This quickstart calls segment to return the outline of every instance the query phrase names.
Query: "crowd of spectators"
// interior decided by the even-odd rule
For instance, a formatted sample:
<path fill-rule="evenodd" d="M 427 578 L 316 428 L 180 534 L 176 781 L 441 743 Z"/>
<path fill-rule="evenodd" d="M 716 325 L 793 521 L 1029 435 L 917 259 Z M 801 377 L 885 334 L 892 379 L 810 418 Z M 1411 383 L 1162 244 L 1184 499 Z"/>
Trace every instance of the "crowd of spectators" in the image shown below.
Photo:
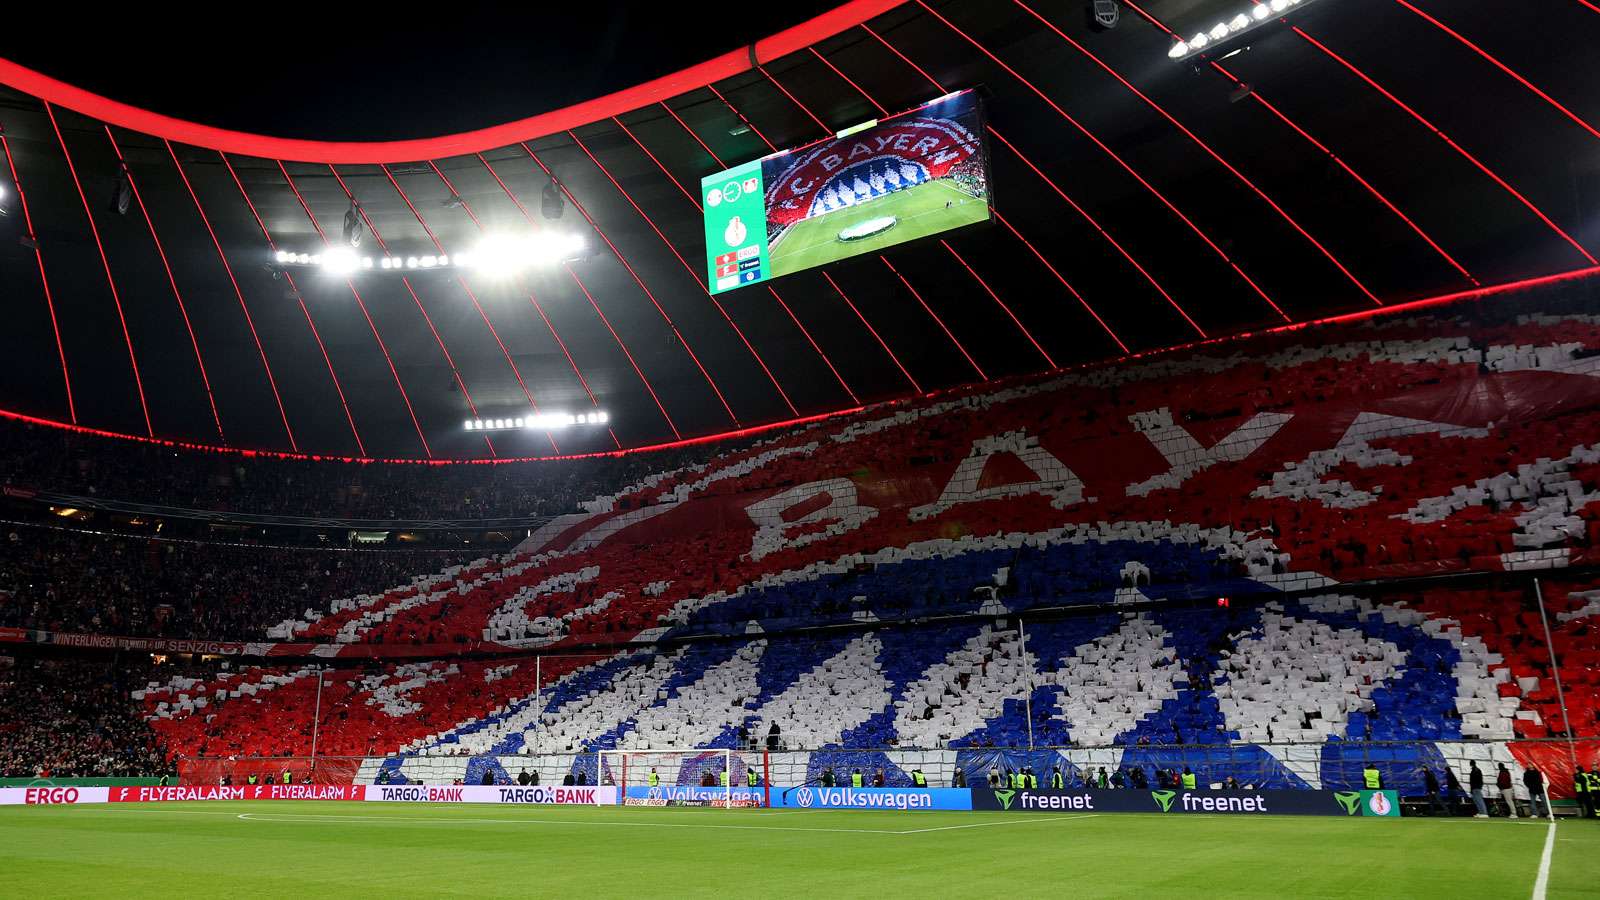
<path fill-rule="evenodd" d="M 130 690 L 143 685 L 151 668 L 133 659 L 81 659 L 67 660 L 0 657 L 0 777 L 16 778 L 117 777 L 156 777 L 167 773 L 166 751 L 130 698 Z"/>
<path fill-rule="evenodd" d="M 230 640 L 261 640 L 267 627 L 310 608 L 326 608 L 331 599 L 378 592 L 407 583 L 413 576 L 472 559 L 482 551 L 360 551 L 333 549 L 265 547 L 144 538 L 39 526 L 9 525 L 0 530 L 0 625 L 67 632 Z"/>
<path fill-rule="evenodd" d="M 430 465 L 313 460 L 172 447 L 154 443 L 106 437 L 0 419 L 0 485 L 21 490 L 48 490 L 67 494 L 192 509 L 242 513 L 360 519 L 488 519 L 562 514 L 577 511 L 579 502 L 612 493 L 653 473 L 696 463 L 736 446 L 724 442 L 612 457 L 477 465 Z"/>

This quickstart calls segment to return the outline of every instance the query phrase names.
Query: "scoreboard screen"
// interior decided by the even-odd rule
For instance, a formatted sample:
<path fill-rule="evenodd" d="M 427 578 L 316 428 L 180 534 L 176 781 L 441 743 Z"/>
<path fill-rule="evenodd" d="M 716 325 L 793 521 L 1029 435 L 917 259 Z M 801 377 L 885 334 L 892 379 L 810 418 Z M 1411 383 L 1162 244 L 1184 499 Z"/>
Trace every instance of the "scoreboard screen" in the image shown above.
<path fill-rule="evenodd" d="M 770 155 L 701 179 L 710 291 L 716 294 L 991 219 L 988 158 L 980 97 L 970 90 L 950 94 L 889 118 L 865 123 L 813 144 Z"/>

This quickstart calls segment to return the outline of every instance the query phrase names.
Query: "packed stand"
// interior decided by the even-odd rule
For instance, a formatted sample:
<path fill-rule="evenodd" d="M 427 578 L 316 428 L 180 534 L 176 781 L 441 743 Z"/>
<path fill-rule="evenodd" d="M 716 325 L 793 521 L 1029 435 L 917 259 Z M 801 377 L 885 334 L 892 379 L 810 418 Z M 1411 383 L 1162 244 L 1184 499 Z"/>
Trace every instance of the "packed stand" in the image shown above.
<path fill-rule="evenodd" d="M 70 529 L 13 524 L 0 526 L 0 625 L 59 632 L 229 640 L 260 640 L 271 624 L 331 599 L 404 584 L 415 572 L 436 568 L 462 554 L 430 552 L 292 549 L 157 539 L 101 534 Z"/>
<path fill-rule="evenodd" d="M 662 469 L 676 468 L 727 449 L 727 443 L 599 458 L 491 464 L 432 465 L 343 462 L 178 448 L 156 443 L 103 437 L 12 420 L 0 420 L 0 485 L 21 490 L 47 490 L 67 494 L 206 511 L 367 520 L 417 520 L 527 518 L 573 512 L 581 501 L 607 493 Z"/>
<path fill-rule="evenodd" d="M 167 751 L 130 697 L 130 692 L 152 676 L 153 669 L 134 660 L 45 659 L 0 657 L 0 723 L 0 778 L 157 777 L 171 771 Z"/>

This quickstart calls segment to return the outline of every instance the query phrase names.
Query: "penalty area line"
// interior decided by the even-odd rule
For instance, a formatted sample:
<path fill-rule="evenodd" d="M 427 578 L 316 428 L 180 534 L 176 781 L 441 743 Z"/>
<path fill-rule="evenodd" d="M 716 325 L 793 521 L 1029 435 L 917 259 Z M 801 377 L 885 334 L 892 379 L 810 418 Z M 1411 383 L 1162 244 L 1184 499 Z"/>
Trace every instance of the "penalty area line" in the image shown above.
<path fill-rule="evenodd" d="M 237 819 L 256 822 L 288 822 L 321 821 L 357 823 L 362 822 L 421 822 L 437 824 L 549 825 L 579 827 L 619 827 L 748 830 L 772 833 L 795 832 L 898 835 L 911 832 L 876 829 L 827 828 L 699 823 L 634 822 L 497 818 L 410 817 L 402 816 L 270 813 L 239 813 Z"/>
<path fill-rule="evenodd" d="M 998 826 L 1085 819 L 1097 817 L 1101 814 L 1085 814 L 1083 815 L 1061 816 L 1034 818 L 1026 818 L 1010 820 L 943 826 L 900 831 L 894 833 L 903 834 L 917 834 L 953 830 Z"/>

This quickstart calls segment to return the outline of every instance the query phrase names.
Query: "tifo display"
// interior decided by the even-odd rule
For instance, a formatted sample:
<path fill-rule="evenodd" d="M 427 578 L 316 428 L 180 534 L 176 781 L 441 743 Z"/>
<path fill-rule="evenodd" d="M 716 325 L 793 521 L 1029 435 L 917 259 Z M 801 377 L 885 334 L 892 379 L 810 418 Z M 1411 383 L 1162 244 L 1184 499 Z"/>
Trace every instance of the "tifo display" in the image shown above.
<path fill-rule="evenodd" d="M 978 93 L 968 90 L 942 97 L 907 112 L 843 131 L 833 139 L 771 155 L 701 179 L 711 291 L 718 293 L 988 220 L 991 214 L 988 160 L 984 141 L 983 110 Z"/>

